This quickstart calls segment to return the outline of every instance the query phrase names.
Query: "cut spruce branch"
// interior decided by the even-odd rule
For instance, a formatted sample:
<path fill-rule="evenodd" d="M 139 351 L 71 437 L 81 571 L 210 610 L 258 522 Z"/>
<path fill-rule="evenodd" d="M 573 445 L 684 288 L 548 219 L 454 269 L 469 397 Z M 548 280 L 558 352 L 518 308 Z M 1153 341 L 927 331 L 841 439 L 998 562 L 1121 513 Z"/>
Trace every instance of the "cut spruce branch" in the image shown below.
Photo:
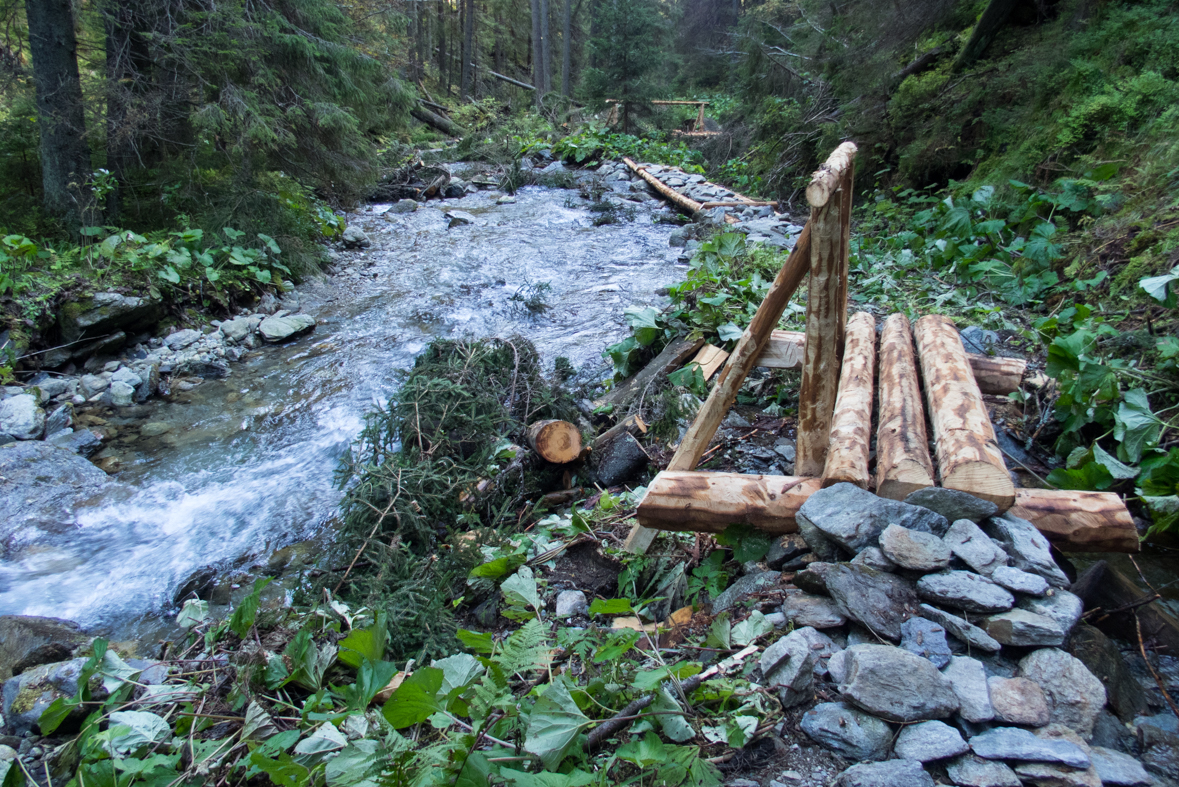
<path fill-rule="evenodd" d="M 996 503 L 1002 513 L 1015 502 L 1015 488 L 1000 451 L 989 415 L 966 358 L 966 354 L 957 330 L 949 319 L 941 315 L 928 315 L 917 321 L 914 331 L 931 423 L 933 424 L 939 477 L 942 486 L 965 492 Z"/>
<path fill-rule="evenodd" d="M 552 419 L 536 422 L 527 428 L 527 440 L 531 448 L 546 461 L 555 464 L 565 464 L 578 458 L 582 448 L 580 433 L 576 425 L 566 421 Z"/>
<path fill-rule="evenodd" d="M 886 319 L 880 341 L 879 381 L 879 418 L 877 436 L 876 494 L 889 499 L 902 500 L 916 490 L 934 485 L 934 470 L 929 452 L 924 412 L 909 320 L 903 313 L 896 313 Z"/>
<path fill-rule="evenodd" d="M 866 490 L 870 484 L 869 460 L 876 360 L 875 344 L 876 340 L 875 319 L 867 312 L 858 312 L 848 321 L 843 362 L 834 412 L 831 422 L 829 442 L 822 478 L 822 486 L 826 487 L 837 483 L 848 482 Z"/>

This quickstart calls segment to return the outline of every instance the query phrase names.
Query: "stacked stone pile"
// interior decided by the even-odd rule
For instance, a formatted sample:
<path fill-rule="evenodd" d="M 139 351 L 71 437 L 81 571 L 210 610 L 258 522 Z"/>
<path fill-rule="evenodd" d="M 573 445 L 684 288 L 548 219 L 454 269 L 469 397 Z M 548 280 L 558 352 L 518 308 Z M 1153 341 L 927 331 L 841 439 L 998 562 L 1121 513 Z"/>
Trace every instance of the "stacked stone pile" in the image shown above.
<path fill-rule="evenodd" d="M 770 567 L 797 571 L 780 613 L 793 630 L 764 650 L 760 665 L 765 680 L 787 707 L 826 697 L 801 717 L 800 728 L 812 739 L 856 764 L 836 780 L 840 785 L 912 785 L 952 783 L 963 787 L 1141 785 L 1161 783 L 1125 750 L 1126 730 L 1106 710 L 1107 688 L 1079 659 L 1062 649 L 1082 615 L 1082 601 L 1066 589 L 1070 581 L 1054 560 L 1047 541 L 1028 521 L 998 513 L 994 504 L 951 489 L 924 489 L 902 502 L 883 499 L 850 484 L 837 484 L 810 497 L 797 516 L 801 533 L 781 538 L 766 560 Z"/>

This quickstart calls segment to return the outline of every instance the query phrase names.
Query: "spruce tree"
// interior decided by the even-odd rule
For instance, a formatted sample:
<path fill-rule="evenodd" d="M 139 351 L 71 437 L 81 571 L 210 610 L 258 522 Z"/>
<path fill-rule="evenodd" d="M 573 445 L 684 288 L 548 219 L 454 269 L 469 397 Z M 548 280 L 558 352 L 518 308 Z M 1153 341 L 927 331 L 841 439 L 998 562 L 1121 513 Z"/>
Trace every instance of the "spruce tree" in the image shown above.
<path fill-rule="evenodd" d="M 586 72 L 587 88 L 594 99 L 616 98 L 622 102 L 623 132 L 630 133 L 633 106 L 648 101 L 656 96 L 658 91 L 653 76 L 662 63 L 664 39 L 667 25 L 658 0 L 602 0 L 595 10 L 596 35 L 591 41 L 595 66 Z"/>

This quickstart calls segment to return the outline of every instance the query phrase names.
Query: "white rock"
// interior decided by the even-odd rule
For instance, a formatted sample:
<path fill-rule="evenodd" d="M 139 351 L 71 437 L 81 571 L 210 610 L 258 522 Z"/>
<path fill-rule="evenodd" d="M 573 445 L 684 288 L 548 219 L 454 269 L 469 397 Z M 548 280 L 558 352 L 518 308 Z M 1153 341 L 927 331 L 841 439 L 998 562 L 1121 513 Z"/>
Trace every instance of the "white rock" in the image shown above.
<path fill-rule="evenodd" d="M 35 440 L 41 437 L 45 428 L 45 412 L 38 404 L 37 398 L 29 394 L 20 394 L 3 400 L 0 404 L 0 434 L 7 434 L 19 440 Z"/>
<path fill-rule="evenodd" d="M 588 610 L 587 598 L 581 590 L 566 590 L 560 592 L 556 599 L 556 617 L 565 618 L 586 614 Z"/>

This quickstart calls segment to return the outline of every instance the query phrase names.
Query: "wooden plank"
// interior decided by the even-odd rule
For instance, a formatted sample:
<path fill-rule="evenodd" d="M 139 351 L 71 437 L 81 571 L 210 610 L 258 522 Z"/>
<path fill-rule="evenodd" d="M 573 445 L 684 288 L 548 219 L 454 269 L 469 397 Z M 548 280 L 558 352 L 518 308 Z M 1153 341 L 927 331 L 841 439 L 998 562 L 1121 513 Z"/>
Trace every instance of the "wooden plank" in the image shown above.
<path fill-rule="evenodd" d="M 1014 506 L 1008 511 L 1013 515 L 1034 522 L 1039 530 L 1062 551 L 1083 552 L 1138 552 L 1140 543 L 1133 519 L 1125 505 L 1117 494 L 1085 491 L 1036 489 L 1017 489 Z"/>
<path fill-rule="evenodd" d="M 823 488 L 841 482 L 852 483 L 864 489 L 869 487 L 869 460 L 876 359 L 876 337 L 874 316 L 865 312 L 857 312 L 848 322 L 843 363 L 840 376 L 838 393 L 831 424 L 829 444 L 822 479 Z"/>
<path fill-rule="evenodd" d="M 881 337 L 879 365 L 879 420 L 877 438 L 876 494 L 889 499 L 902 500 L 914 491 L 934 485 L 934 470 L 929 452 L 924 413 L 909 321 L 903 313 L 896 313 L 886 319 Z"/>
<path fill-rule="evenodd" d="M 934 432 L 939 479 L 942 486 L 963 491 L 994 502 L 1004 511 L 1014 505 L 1015 489 L 998 446 L 988 412 L 969 366 L 961 339 L 952 322 L 942 315 L 928 315 L 917 321 L 914 332 L 924 382 L 927 406 Z"/>
<path fill-rule="evenodd" d="M 791 476 L 753 475 L 670 470 L 659 473 L 652 481 L 636 512 L 639 523 L 646 528 L 677 531 L 719 532 L 734 523 L 744 523 L 764 532 L 775 533 L 795 532 L 795 515 L 807 497 L 821 489 L 820 479 Z M 1108 551 L 1138 551 L 1132 520 L 1121 498 L 1114 493 L 1088 492 L 1070 500 L 1053 490 L 1019 489 L 1012 512 L 1032 522 L 1061 550 L 1067 552 L 1090 551 L 1098 544 Z M 1077 523 L 1066 530 L 1058 527 L 1062 518 Z"/>
<path fill-rule="evenodd" d="M 795 514 L 806 499 L 820 488 L 820 479 L 778 476 L 676 471 L 662 471 L 651 483 L 636 512 L 637 519 L 645 528 L 674 531 L 720 532 L 732 524 L 747 524 L 761 531 L 775 533 L 797 532 Z"/>
<path fill-rule="evenodd" d="M 681 337 L 669 343 L 660 354 L 638 373 L 620 382 L 593 403 L 596 408 L 612 405 L 617 408 L 625 405 L 633 398 L 641 393 L 658 377 L 677 369 L 703 345 L 703 339 L 689 341 Z"/>
<path fill-rule="evenodd" d="M 1022 359 L 992 357 L 980 354 L 967 353 L 967 358 L 982 393 L 992 395 L 1006 395 L 1018 390 L 1027 367 L 1027 361 Z M 763 368 L 795 370 L 802 368 L 805 349 L 805 333 L 796 331 L 775 330 L 763 353 L 757 360 L 757 366 Z"/>
<path fill-rule="evenodd" d="M 705 344 L 689 364 L 696 364 L 700 366 L 703 377 L 707 382 L 719 370 L 727 359 L 729 354 L 722 349 L 710 344 Z"/>
<path fill-rule="evenodd" d="M 693 470 L 732 404 L 748 373 L 754 368 L 757 357 L 761 354 L 790 299 L 809 270 L 811 229 L 809 223 L 799 236 L 794 249 L 787 258 L 750 323 L 743 333 L 696 418 L 678 447 L 667 470 Z M 633 527 L 623 548 L 635 553 L 645 553 L 656 532 L 640 525 Z"/>

